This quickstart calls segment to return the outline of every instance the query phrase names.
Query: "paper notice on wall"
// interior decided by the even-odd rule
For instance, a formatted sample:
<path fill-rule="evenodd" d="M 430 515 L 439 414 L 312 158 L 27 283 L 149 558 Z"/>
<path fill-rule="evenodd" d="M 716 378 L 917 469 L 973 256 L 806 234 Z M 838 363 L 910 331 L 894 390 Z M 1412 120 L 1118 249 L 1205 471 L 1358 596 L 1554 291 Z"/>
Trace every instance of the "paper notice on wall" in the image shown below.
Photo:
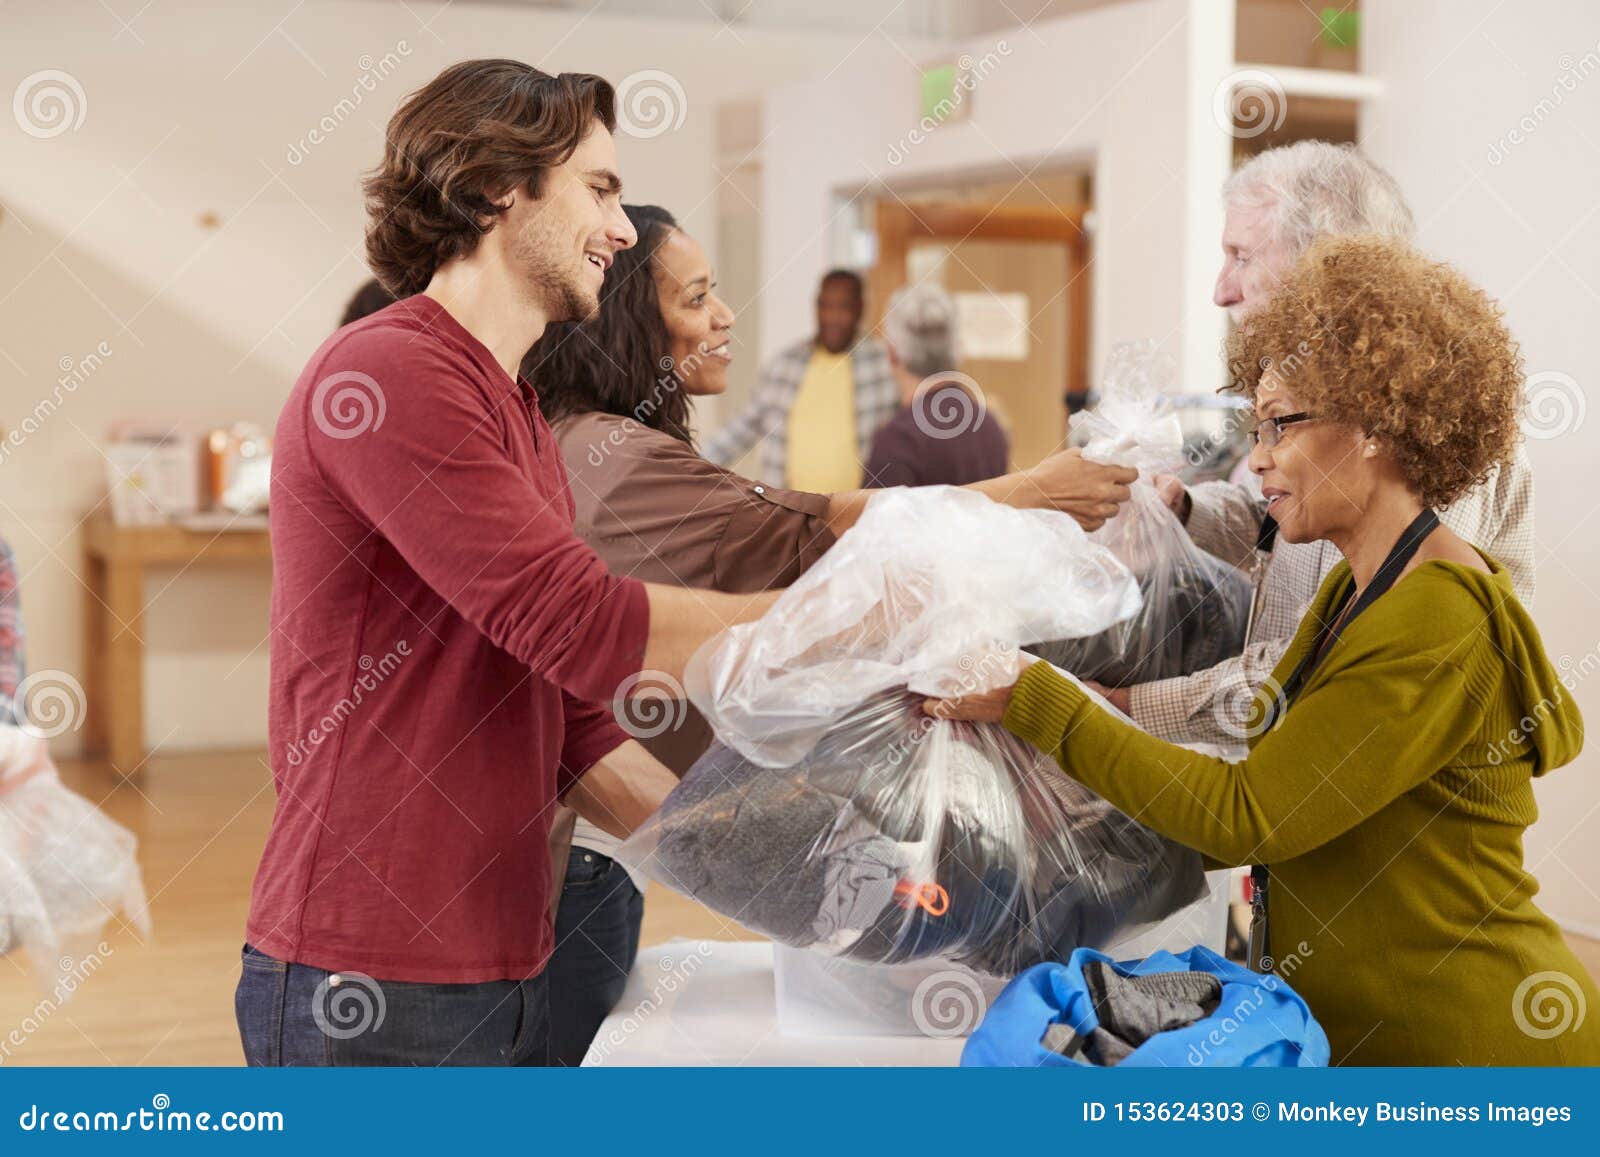
<path fill-rule="evenodd" d="M 955 294 L 960 336 L 960 349 L 964 359 L 1025 360 L 1029 352 L 1029 332 L 1028 323 L 1031 313 L 1028 295 L 1023 293 L 964 292 Z"/>
<path fill-rule="evenodd" d="M 907 283 L 913 285 L 930 284 L 943 287 L 950 249 L 946 245 L 931 244 L 918 244 L 910 247 L 906 260 Z"/>

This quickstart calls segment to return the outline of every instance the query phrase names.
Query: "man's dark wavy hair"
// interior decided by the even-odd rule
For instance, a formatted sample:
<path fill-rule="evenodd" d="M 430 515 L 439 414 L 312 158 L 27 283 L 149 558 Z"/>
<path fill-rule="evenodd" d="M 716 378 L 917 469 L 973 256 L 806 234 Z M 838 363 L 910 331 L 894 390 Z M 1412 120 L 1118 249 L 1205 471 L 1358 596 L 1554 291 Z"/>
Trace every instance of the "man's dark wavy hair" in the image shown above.
<path fill-rule="evenodd" d="M 655 254 L 678 224 L 670 212 L 657 206 L 625 205 L 624 210 L 639 236 L 635 246 L 619 252 L 603 283 L 599 313 L 591 322 L 551 324 L 521 362 L 521 374 L 537 392 L 541 410 L 549 422 L 593 412 L 619 415 L 692 444 L 691 410 L 670 355 L 669 337 L 662 317 L 653 264 Z"/>
<path fill-rule="evenodd" d="M 483 234 L 501 211 L 496 203 L 515 187 L 539 196 L 543 172 L 566 162 L 597 121 L 614 130 L 614 92 L 608 81 L 594 75 L 569 73 L 553 76 L 517 60 L 489 59 L 458 62 L 405 100 L 388 124 L 383 161 L 363 182 L 369 221 L 365 242 L 369 265 L 383 285 L 398 298 L 422 291 L 442 264 L 473 252 Z"/>

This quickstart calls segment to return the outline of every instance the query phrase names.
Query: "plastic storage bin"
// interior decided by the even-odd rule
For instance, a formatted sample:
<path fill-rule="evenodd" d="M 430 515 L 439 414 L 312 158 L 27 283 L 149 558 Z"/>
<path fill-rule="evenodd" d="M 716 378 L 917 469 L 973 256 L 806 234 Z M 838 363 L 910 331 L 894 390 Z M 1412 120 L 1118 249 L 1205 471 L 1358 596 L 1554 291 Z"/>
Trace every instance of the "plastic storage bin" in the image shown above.
<path fill-rule="evenodd" d="M 809 950 L 774 944 L 777 1019 L 780 1032 L 787 1036 L 924 1036 L 936 1038 L 968 1035 L 979 1024 L 991 1001 L 1007 983 L 949 962 L 926 961 L 890 966 L 866 964 Z"/>
<path fill-rule="evenodd" d="M 958 965 L 939 961 L 890 966 L 864 964 L 808 950 L 774 944 L 777 1019 L 780 1032 L 788 1036 L 925 1036 L 934 1038 L 969 1035 L 981 1021 L 989 1005 L 1007 981 L 985 976 Z M 1230 871 L 1208 873 L 1209 895 L 1153 926 L 1138 929 L 1106 950 L 1117 959 L 1141 958 L 1161 949 L 1177 953 L 1199 944 L 1222 953 L 1230 894 Z"/>
<path fill-rule="evenodd" d="M 1140 959 L 1162 949 L 1177 955 L 1198 944 L 1222 955 L 1225 949 L 1227 923 L 1232 892 L 1232 869 L 1206 873 L 1209 895 L 1154 925 L 1133 929 L 1126 938 L 1114 941 L 1103 950 L 1118 960 Z"/>

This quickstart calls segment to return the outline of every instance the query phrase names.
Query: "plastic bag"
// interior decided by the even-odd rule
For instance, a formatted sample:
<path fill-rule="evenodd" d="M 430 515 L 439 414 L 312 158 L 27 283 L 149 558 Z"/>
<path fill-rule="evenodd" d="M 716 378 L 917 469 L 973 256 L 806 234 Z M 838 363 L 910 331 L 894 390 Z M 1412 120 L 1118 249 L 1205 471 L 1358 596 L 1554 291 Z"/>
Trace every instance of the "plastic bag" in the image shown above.
<path fill-rule="evenodd" d="M 861 520 L 756 623 L 735 627 L 701 649 L 687 672 L 688 693 L 720 737 L 651 819 L 618 851 L 619 858 L 716 910 L 782 942 L 877 964 L 940 957 L 1001 976 L 1109 939 L 1129 924 L 1156 920 L 1195 899 L 1205 888 L 1198 856 L 1139 825 L 1060 772 L 1050 759 L 998 727 L 935 720 L 920 710 L 924 696 L 966 694 L 1010 683 L 1021 665 L 1018 645 L 1066 632 L 1095 632 L 1138 607 L 1130 575 L 1065 515 L 1016 511 L 949 487 L 876 495 Z"/>
<path fill-rule="evenodd" d="M 1073 416 L 1073 430 L 1086 436 L 1083 455 L 1095 461 L 1138 468 L 1142 477 L 1132 485 L 1130 502 L 1089 538 L 1106 548 L 1134 573 L 1144 599 L 1139 612 L 1088 638 L 1064 638 L 1028 648 L 1060 668 L 1110 686 L 1125 686 L 1202 671 L 1242 652 L 1252 592 L 1249 580 L 1237 569 L 1200 549 L 1150 484 L 1152 474 L 1173 468 L 1182 460 L 1182 431 L 1177 417 L 1164 402 L 1159 388 L 1166 371 L 1151 342 L 1120 346 L 1114 349 L 1096 408 Z"/>
<path fill-rule="evenodd" d="M 86 941 L 97 940 L 105 923 L 121 911 L 142 935 L 150 932 L 145 895 L 133 835 L 62 784 L 42 739 L 16 726 L 0 725 L 0 952 L 26 949 L 41 983 L 48 986 L 73 964 L 66 956 Z"/>
<path fill-rule="evenodd" d="M 1198 897 L 1202 880 L 1196 855 L 1164 840 L 1061 774 L 1047 757 L 998 727 L 936 721 L 922 713 L 920 695 L 888 691 L 842 718 L 804 758 L 789 768 L 765 768 L 720 743 L 701 758 L 644 829 L 624 845 L 619 856 L 687 895 L 781 942 L 880 965 L 940 957 L 1004 977 L 1044 960 L 1063 958 L 1080 945 L 1102 945 L 1127 924 L 1154 921 Z"/>
<path fill-rule="evenodd" d="M 1007 685 L 1021 672 L 1021 645 L 1097 633 L 1139 611 L 1140 594 L 1126 567 L 1091 542 L 1073 519 L 1056 511 L 1016 510 L 959 487 L 890 488 L 872 497 L 860 520 L 756 622 L 732 627 L 701 647 L 687 667 L 685 683 L 689 697 L 712 725 L 719 740 L 765 767 L 789 766 L 804 755 L 834 724 L 880 692 L 903 687 L 927 696 L 946 697 Z"/>

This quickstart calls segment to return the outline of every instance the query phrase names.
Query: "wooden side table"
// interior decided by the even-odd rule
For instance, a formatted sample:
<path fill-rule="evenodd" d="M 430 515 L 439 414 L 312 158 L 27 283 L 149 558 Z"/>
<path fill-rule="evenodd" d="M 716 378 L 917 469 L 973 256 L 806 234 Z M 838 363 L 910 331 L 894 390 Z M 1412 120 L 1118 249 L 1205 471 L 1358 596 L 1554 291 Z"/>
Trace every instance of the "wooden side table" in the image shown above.
<path fill-rule="evenodd" d="M 105 755 L 122 775 L 132 775 L 144 762 L 144 576 L 147 565 L 187 567 L 204 564 L 271 561 L 270 540 L 263 524 L 220 531 L 187 529 L 178 525 L 118 526 L 101 514 L 84 523 L 86 633 L 84 670 L 87 674 L 84 740 L 88 755 Z"/>

